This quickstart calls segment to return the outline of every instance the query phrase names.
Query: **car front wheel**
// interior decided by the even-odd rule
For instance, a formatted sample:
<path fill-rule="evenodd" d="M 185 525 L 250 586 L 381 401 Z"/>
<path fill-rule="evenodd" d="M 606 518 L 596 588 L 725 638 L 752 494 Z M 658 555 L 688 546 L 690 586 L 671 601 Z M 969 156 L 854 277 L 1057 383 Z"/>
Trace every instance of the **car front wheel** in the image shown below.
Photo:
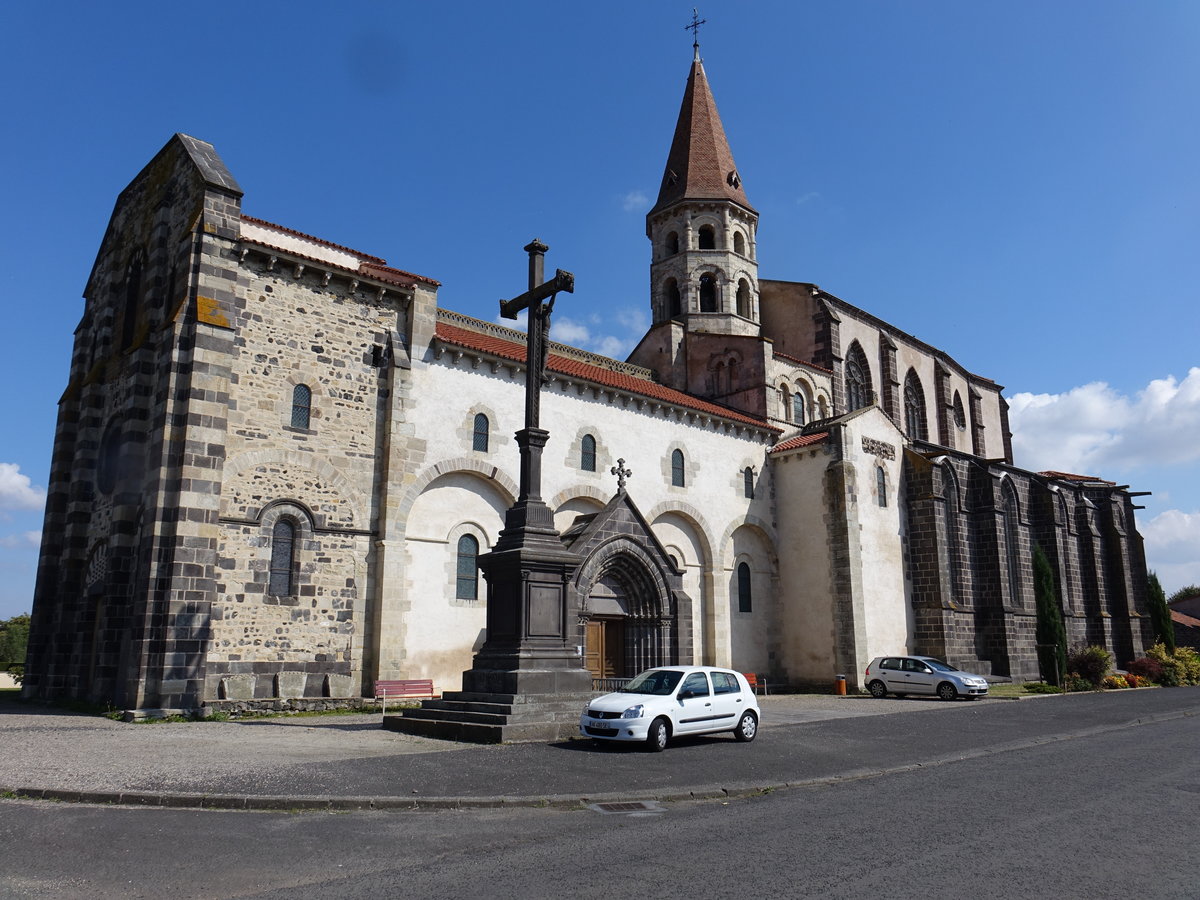
<path fill-rule="evenodd" d="M 944 700 L 953 700 L 957 698 L 958 692 L 955 686 L 948 682 L 942 682 L 937 689 L 937 693 L 940 698 Z"/>
<path fill-rule="evenodd" d="M 648 749 L 652 752 L 660 752 L 665 749 L 669 738 L 669 727 L 667 722 L 664 718 L 660 718 L 653 721 L 648 731 L 647 738 L 647 743 Z"/>
<path fill-rule="evenodd" d="M 868 689 L 872 696 L 877 699 L 881 699 L 885 697 L 887 693 L 886 687 L 882 681 L 874 680 L 868 684 Z"/>
<path fill-rule="evenodd" d="M 734 731 L 734 735 L 738 741 L 747 742 L 754 740 L 757 732 L 757 719 L 753 712 L 747 711 L 742 714 L 737 726 Z"/>

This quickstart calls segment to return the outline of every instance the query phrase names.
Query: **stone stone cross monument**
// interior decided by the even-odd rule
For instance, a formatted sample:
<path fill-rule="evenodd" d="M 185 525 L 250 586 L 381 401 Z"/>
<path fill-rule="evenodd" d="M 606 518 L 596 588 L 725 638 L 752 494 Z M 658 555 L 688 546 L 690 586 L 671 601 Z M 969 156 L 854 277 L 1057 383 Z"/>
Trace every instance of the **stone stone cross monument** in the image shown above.
<path fill-rule="evenodd" d="M 574 292 L 574 277 L 560 269 L 552 279 L 543 282 L 543 259 L 548 247 L 536 239 L 524 248 L 529 255 L 529 290 L 517 297 L 500 303 L 502 315 L 513 319 L 520 310 L 528 310 L 527 363 L 525 394 L 525 427 L 516 434 L 520 457 L 520 493 L 516 503 L 506 511 L 504 527 L 491 551 L 478 558 L 488 586 L 486 640 L 474 659 L 473 668 L 464 673 L 464 691 L 520 695 L 575 694 L 590 691 L 590 676 L 580 656 L 574 618 L 568 608 L 568 584 L 578 565 L 576 557 L 564 548 L 553 522 L 553 513 L 541 498 L 541 458 L 550 433 L 540 427 L 540 394 L 546 375 L 551 312 L 558 292 Z"/>

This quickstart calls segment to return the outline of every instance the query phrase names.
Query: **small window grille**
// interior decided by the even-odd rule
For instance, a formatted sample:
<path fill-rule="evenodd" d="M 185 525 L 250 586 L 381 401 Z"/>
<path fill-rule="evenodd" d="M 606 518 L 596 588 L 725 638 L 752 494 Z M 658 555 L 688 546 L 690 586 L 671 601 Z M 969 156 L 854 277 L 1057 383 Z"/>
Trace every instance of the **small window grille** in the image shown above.
<path fill-rule="evenodd" d="M 477 451 L 486 452 L 489 448 L 489 421 L 487 415 L 480 413 L 474 416 L 472 450 Z"/>
<path fill-rule="evenodd" d="M 292 595 L 292 586 L 295 545 L 295 524 L 287 518 L 281 518 L 275 524 L 272 531 L 269 585 L 269 592 L 271 596 L 286 597 Z"/>
<path fill-rule="evenodd" d="M 746 613 L 752 612 L 751 575 L 749 565 L 743 562 L 738 565 L 737 574 L 738 608 L 739 612 Z"/>
<path fill-rule="evenodd" d="M 292 427 L 306 430 L 310 428 L 311 414 L 311 390 L 307 385 L 299 384 L 294 387 L 292 405 L 291 423 Z"/>
<path fill-rule="evenodd" d="M 581 451 L 580 466 L 583 471 L 596 472 L 596 443 L 595 438 L 591 435 L 584 435 L 581 444 Z"/>
<path fill-rule="evenodd" d="M 676 449 L 672 452 L 671 459 L 671 482 L 673 486 L 682 487 L 686 486 L 685 460 L 681 450 Z"/>
<path fill-rule="evenodd" d="M 476 538 L 470 535 L 464 535 L 459 538 L 457 548 L 456 587 L 456 599 L 474 600 L 478 599 L 478 568 L 477 561 L 479 549 L 479 544 Z"/>

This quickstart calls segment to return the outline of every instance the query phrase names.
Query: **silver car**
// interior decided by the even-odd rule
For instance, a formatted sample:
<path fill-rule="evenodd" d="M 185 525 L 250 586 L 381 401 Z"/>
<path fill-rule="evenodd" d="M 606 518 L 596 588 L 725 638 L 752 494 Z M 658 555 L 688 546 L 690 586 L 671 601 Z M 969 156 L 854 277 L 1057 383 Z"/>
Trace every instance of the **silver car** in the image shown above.
<path fill-rule="evenodd" d="M 945 700 L 953 700 L 960 696 L 978 699 L 988 695 L 988 683 L 982 676 L 962 671 L 935 658 L 920 656 L 888 656 L 874 658 L 866 669 L 865 684 L 874 698 L 882 698 L 890 693 L 896 696 L 911 694 L 935 695 Z"/>

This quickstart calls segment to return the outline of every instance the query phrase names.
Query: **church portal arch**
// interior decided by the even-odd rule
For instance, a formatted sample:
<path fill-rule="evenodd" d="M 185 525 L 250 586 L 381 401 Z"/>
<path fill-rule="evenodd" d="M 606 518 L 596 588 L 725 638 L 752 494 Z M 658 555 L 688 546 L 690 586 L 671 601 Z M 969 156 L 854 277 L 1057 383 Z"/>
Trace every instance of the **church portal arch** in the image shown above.
<path fill-rule="evenodd" d="M 577 571 L 574 587 L 577 594 L 582 642 L 586 664 L 595 678 L 617 678 L 630 677 L 647 668 L 677 663 L 679 655 L 679 633 L 678 610 L 670 579 L 672 575 L 641 541 L 620 534 L 596 547 Z"/>

